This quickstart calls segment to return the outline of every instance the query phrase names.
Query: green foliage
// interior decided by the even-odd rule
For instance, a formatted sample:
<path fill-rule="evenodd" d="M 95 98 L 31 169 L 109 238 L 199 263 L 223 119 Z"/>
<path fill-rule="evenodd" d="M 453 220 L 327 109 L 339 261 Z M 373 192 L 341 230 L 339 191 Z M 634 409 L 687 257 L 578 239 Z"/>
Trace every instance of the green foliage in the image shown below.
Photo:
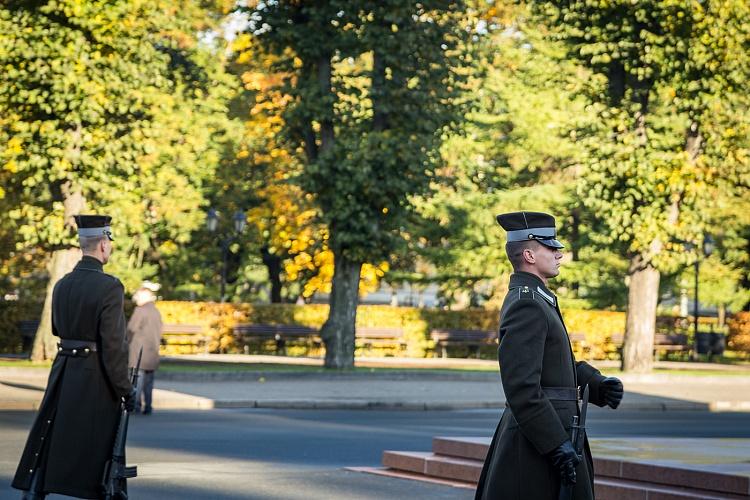
<path fill-rule="evenodd" d="M 121 276 L 129 290 L 145 277 L 152 277 L 190 237 L 190 233 L 202 220 L 203 184 L 209 179 L 229 142 L 226 102 L 232 94 L 232 82 L 223 71 L 219 49 L 198 42 L 196 28 L 203 25 L 188 16 L 207 15 L 198 2 L 187 2 L 180 10 L 167 2 L 126 1 L 100 2 L 66 0 L 45 2 L 13 1 L 0 8 L 0 106 L 0 143 L 8 146 L 0 152 L 5 194 L 2 223 L 14 233 L 16 251 L 55 250 L 75 243 L 75 234 L 69 216 L 80 211 L 107 213 L 113 216 L 117 249 L 109 271 Z M 83 197 L 84 207 L 66 206 L 79 195 Z"/>
<path fill-rule="evenodd" d="M 629 255 L 640 255 L 666 271 L 685 261 L 681 246 L 669 243 L 675 240 L 697 241 L 717 217 L 713 207 L 717 200 L 732 199 L 747 188 L 748 164 L 747 134 L 737 138 L 737 131 L 746 129 L 748 48 L 750 29 L 750 12 L 746 2 L 734 0 L 676 2 L 660 0 L 633 3 L 625 0 L 597 3 L 581 2 L 534 1 L 534 5 L 545 14 L 554 33 L 568 44 L 570 54 L 594 73 L 587 88 L 588 100 L 599 117 L 595 125 L 579 132 L 587 152 L 586 170 L 577 189 L 584 206 L 607 228 L 598 234 L 595 242 L 621 249 Z"/>
<path fill-rule="evenodd" d="M 437 152 L 444 130 L 460 120 L 459 98 L 468 60 L 463 49 L 468 31 L 462 23 L 463 3 L 436 0 L 427 2 L 328 2 L 321 4 L 301 4 L 294 2 L 264 3 L 252 12 L 256 19 L 253 29 L 260 44 L 279 58 L 278 68 L 289 75 L 282 90 L 292 98 L 284 113 L 288 138 L 294 149 L 305 150 L 308 160 L 298 181 L 305 190 L 315 195 L 321 218 L 330 230 L 330 245 L 333 250 L 359 262 L 386 259 L 400 244 L 411 210 L 410 196 L 427 192 L 438 160 Z"/>

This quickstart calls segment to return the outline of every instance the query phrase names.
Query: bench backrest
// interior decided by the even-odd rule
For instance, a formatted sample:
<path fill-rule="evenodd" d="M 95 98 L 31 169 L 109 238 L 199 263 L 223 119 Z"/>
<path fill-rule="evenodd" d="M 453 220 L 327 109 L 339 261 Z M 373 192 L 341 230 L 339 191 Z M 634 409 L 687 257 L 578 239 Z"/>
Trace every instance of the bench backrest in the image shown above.
<path fill-rule="evenodd" d="M 654 339 L 654 346 L 668 346 L 673 345 L 678 346 L 683 345 L 687 346 L 688 342 L 687 335 L 683 334 L 666 334 L 656 333 Z M 620 345 L 624 342 L 624 333 L 618 332 L 611 335 L 611 339 L 612 343 Z M 581 333 L 569 333 L 571 341 L 585 341 L 585 334 Z"/>
<path fill-rule="evenodd" d="M 431 339 L 435 341 L 484 341 L 489 342 L 494 341 L 497 337 L 497 332 L 493 331 L 473 330 L 447 329 L 435 329 L 430 332 Z"/>
<path fill-rule="evenodd" d="M 262 324 L 239 324 L 234 327 L 233 333 L 243 335 L 268 336 L 282 335 L 280 336 L 312 336 L 320 334 L 317 329 L 301 325 L 284 325 Z"/>
<path fill-rule="evenodd" d="M 173 324 L 166 323 L 162 325 L 162 334 L 199 334 L 204 333 L 205 329 L 204 325 Z"/>
<path fill-rule="evenodd" d="M 365 339 L 380 339 L 384 340 L 393 339 L 399 339 L 403 338 L 403 329 L 390 327 L 357 327 L 355 334 L 356 338 Z"/>

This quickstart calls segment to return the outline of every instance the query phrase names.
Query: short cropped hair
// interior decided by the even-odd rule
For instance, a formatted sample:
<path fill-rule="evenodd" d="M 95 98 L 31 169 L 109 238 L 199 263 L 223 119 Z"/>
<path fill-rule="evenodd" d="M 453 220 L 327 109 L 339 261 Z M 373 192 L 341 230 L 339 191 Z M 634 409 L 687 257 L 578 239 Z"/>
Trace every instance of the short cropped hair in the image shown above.
<path fill-rule="evenodd" d="M 512 266 L 515 271 L 520 271 L 525 262 L 523 257 L 523 253 L 526 249 L 535 250 L 539 248 L 540 243 L 534 240 L 523 240 L 525 241 L 507 242 L 505 247 L 506 253 Z"/>
<path fill-rule="evenodd" d="M 94 252 L 101 241 L 107 237 L 104 236 L 96 236 L 92 237 L 79 237 L 79 243 L 80 247 L 83 252 L 86 253 Z"/>

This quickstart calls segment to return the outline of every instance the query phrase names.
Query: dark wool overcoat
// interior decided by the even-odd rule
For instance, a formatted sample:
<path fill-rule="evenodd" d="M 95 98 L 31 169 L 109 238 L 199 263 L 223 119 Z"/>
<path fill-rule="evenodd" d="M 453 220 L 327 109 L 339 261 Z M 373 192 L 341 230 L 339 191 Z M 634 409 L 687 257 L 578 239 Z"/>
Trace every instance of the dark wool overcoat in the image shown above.
<path fill-rule="evenodd" d="M 139 353 L 143 348 L 140 368 L 149 371 L 157 370 L 159 363 L 159 350 L 163 325 L 161 315 L 153 302 L 149 302 L 135 308 L 127 326 L 127 336 L 130 350 L 129 367 L 136 367 L 138 360 Z"/>
<path fill-rule="evenodd" d="M 546 455 L 570 438 L 572 419 L 580 411 L 576 400 L 557 399 L 544 393 L 546 388 L 575 388 L 590 385 L 590 402 L 602 407 L 604 403 L 598 393 L 602 375 L 587 363 L 575 361 L 566 329 L 555 296 L 536 275 L 520 272 L 511 276 L 509 291 L 501 309 L 499 359 L 501 377 L 507 404 L 491 443 L 480 478 L 476 495 L 476 500 L 557 500 L 560 487 L 559 474 Z M 592 457 L 586 439 L 584 459 L 577 468 L 577 479 L 573 497 L 577 500 L 590 500 L 594 498 Z"/>
<path fill-rule="evenodd" d="M 118 418 L 121 398 L 132 390 L 128 375 L 128 349 L 125 336 L 124 299 L 124 288 L 118 279 L 103 272 L 101 262 L 85 255 L 71 273 L 62 278 L 54 287 L 52 302 L 52 317 L 53 333 L 62 339 L 80 340 L 96 342 L 98 352 L 92 352 L 87 356 L 57 356 L 52 365 L 47 386 L 39 412 L 33 425 L 12 484 L 15 488 L 29 490 L 34 470 L 42 491 L 62 494 L 82 498 L 100 498 L 102 477 L 105 463 L 111 456 Z"/>

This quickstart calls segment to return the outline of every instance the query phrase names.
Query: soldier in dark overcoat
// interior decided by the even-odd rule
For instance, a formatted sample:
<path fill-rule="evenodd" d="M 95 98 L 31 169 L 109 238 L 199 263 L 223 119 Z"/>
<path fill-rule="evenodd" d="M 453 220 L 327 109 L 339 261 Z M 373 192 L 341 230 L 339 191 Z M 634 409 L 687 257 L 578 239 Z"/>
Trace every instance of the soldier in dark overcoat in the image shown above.
<path fill-rule="evenodd" d="M 121 402 L 125 402 L 127 408 L 133 408 L 134 392 L 128 376 L 128 348 L 125 335 L 124 300 L 123 286 L 118 279 L 103 272 L 103 266 L 108 260 L 112 251 L 110 220 L 108 216 L 81 215 L 76 217 L 83 256 L 72 272 L 63 277 L 54 287 L 52 301 L 52 333 L 60 338 L 58 353 L 53 363 L 40 409 L 33 425 L 12 484 L 14 488 L 24 490 L 23 499 L 43 499 L 47 493 L 57 493 L 74 497 L 95 499 L 103 497 L 101 487 L 105 462 L 111 458 Z"/>
<path fill-rule="evenodd" d="M 551 215 L 535 212 L 517 212 L 499 215 L 497 219 L 508 235 L 506 250 L 514 270 L 510 279 L 509 290 L 501 309 L 498 356 L 506 406 L 491 443 L 480 478 L 476 494 L 476 500 L 557 500 L 562 485 L 572 485 L 574 500 L 594 500 L 594 479 L 593 462 L 587 439 L 584 443 L 584 456 L 578 456 L 571 440 L 572 417 L 580 415 L 579 396 L 587 384 L 590 391 L 590 403 L 617 408 L 623 396 L 623 384 L 615 377 L 605 377 L 597 370 L 585 362 L 575 360 L 557 299 L 547 286 L 547 281 L 559 274 L 563 246 L 556 238 L 555 222 Z"/>

